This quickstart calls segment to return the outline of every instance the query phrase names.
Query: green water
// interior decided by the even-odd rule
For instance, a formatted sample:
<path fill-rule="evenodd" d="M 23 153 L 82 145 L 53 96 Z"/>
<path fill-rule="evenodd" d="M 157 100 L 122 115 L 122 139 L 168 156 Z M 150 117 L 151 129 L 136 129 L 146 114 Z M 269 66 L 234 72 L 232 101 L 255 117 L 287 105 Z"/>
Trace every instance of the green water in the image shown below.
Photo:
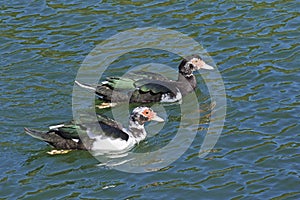
<path fill-rule="evenodd" d="M 300 195 L 299 104 L 300 70 L 299 66 L 300 26 L 299 1 L 218 1 L 202 2 L 194 1 L 173 3 L 166 1 L 125 1 L 117 3 L 92 1 L 87 2 L 75 1 L 58 1 L 54 2 L 44 1 L 14 2 L 2 1 L 1 5 L 1 72 L 0 149 L 1 153 L 0 198 L 5 199 L 170 199 L 299 199 Z M 145 27 L 162 27 L 178 31 L 189 36 L 201 44 L 213 59 L 222 76 L 225 85 L 227 97 L 227 115 L 222 134 L 213 150 L 206 157 L 199 159 L 198 154 L 205 133 L 206 123 L 200 124 L 198 133 L 189 149 L 175 162 L 157 172 L 133 174 L 98 166 L 99 162 L 87 152 L 77 151 L 65 155 L 53 156 L 46 154 L 51 148 L 44 143 L 24 134 L 23 127 L 28 127 L 46 130 L 48 125 L 70 120 L 72 116 L 72 93 L 74 81 L 78 70 L 86 55 L 98 44 L 117 33 L 130 29 Z M 144 50 L 123 56 L 112 65 L 108 75 L 121 73 L 133 66 L 153 61 L 177 67 L 179 58 L 165 52 Z M 178 127 L 178 119 L 174 116 L 169 119 L 169 125 L 161 132 L 140 145 L 138 150 L 146 151 L 169 142 Z M 201 86 L 204 102 L 207 96 L 205 87 Z M 199 84 L 203 84 L 198 73 Z"/>

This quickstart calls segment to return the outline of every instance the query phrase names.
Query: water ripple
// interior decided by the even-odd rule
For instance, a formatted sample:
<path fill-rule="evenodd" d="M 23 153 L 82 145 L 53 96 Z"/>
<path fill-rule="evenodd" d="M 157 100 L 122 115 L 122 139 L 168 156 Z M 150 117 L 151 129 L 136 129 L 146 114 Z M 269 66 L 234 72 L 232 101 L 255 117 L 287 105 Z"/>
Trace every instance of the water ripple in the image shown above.
<path fill-rule="evenodd" d="M 206 199 L 299 199 L 299 162 L 300 156 L 299 127 L 299 49 L 299 3 L 295 1 L 263 1 L 251 2 L 219 1 L 205 2 L 193 1 L 176 3 L 164 0 L 139 2 L 129 1 L 116 3 L 91 1 L 83 2 L 74 0 L 66 2 L 31 1 L 25 4 L 15 1 L 1 3 L 1 70 L 0 80 L 2 93 L 0 100 L 2 106 L 0 118 L 2 140 L 0 144 L 2 162 L 0 179 L 1 189 L 0 196 L 5 199 L 48 198 L 91 199 L 110 199 L 171 198 L 199 199 L 199 195 Z M 28 126 L 42 129 L 48 125 L 71 119 L 71 98 L 74 79 L 84 57 L 100 42 L 117 33 L 128 29 L 148 26 L 159 26 L 179 31 L 193 38 L 202 44 L 213 58 L 222 75 L 226 89 L 228 106 L 224 130 L 215 148 L 204 159 L 199 159 L 198 152 L 207 131 L 208 114 L 201 121 L 198 133 L 192 145 L 181 158 L 169 166 L 158 171 L 144 174 L 128 174 L 97 166 L 98 162 L 87 152 L 72 152 L 66 155 L 50 156 L 45 153 L 51 148 L 43 143 L 26 136 L 23 132 L 23 127 Z M 155 61 L 176 66 L 179 59 L 167 52 L 142 50 L 121 57 L 111 65 L 108 74 L 122 74 L 132 66 Z M 151 151 L 158 145 L 166 145 L 173 137 L 180 118 L 173 112 L 165 133 L 152 136 L 138 147 L 141 151 Z M 201 97 L 205 104 L 209 101 L 204 87 L 200 86 L 204 91 Z"/>

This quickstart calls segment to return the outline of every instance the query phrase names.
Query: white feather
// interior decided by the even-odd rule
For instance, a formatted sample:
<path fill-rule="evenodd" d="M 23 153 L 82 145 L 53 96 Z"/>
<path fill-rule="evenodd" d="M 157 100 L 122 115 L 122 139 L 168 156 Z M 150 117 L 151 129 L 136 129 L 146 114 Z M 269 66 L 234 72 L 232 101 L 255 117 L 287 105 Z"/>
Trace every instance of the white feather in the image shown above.
<path fill-rule="evenodd" d="M 57 129 L 64 126 L 64 124 L 61 124 L 57 125 L 49 126 L 49 128 L 50 130 Z"/>
<path fill-rule="evenodd" d="M 182 99 L 182 95 L 180 91 L 177 89 L 177 93 L 176 93 L 175 97 L 171 97 L 171 95 L 169 94 L 162 94 L 161 101 L 162 102 L 168 102 L 168 103 L 180 101 Z"/>
<path fill-rule="evenodd" d="M 75 81 L 76 84 L 81 87 L 84 88 L 91 90 L 96 91 L 96 88 L 87 84 L 83 84 L 77 81 Z"/>
<path fill-rule="evenodd" d="M 79 142 L 79 139 L 76 139 L 72 138 L 73 141 L 77 143 Z"/>

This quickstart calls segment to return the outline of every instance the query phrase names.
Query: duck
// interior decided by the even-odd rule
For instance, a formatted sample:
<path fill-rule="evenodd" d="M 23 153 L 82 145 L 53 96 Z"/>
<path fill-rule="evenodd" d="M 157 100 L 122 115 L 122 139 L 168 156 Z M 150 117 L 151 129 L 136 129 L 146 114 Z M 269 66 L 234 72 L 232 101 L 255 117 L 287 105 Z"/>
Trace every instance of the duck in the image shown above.
<path fill-rule="evenodd" d="M 149 107 L 140 106 L 135 108 L 130 115 L 128 129 L 124 128 L 120 123 L 104 115 L 96 114 L 98 122 L 94 122 L 83 124 L 77 124 L 73 121 L 56 125 L 50 126 L 48 132 L 39 131 L 32 129 L 24 128 L 26 134 L 43 141 L 55 148 L 54 151 L 48 152 L 50 154 L 61 154 L 53 152 L 64 152 L 66 153 L 71 150 L 90 150 L 104 153 L 115 152 L 128 151 L 147 137 L 147 133 L 144 127 L 144 123 L 151 121 L 163 122 L 165 120 L 160 117 Z M 102 133 L 96 133 L 92 131 L 99 123 Z"/>
<path fill-rule="evenodd" d="M 106 80 L 97 85 L 93 85 L 82 83 L 76 80 L 75 84 L 82 88 L 88 89 L 96 93 L 97 96 L 105 103 L 114 102 L 114 105 L 120 102 L 141 103 L 151 103 L 153 102 L 172 103 L 180 101 L 187 94 L 194 91 L 197 86 L 197 82 L 193 72 L 200 69 L 213 70 L 213 67 L 205 63 L 199 55 L 194 54 L 186 57 L 181 61 L 178 67 L 178 80 L 170 80 L 160 74 L 152 72 L 144 72 L 142 71 L 129 73 L 130 75 L 123 77 L 107 77 Z"/>

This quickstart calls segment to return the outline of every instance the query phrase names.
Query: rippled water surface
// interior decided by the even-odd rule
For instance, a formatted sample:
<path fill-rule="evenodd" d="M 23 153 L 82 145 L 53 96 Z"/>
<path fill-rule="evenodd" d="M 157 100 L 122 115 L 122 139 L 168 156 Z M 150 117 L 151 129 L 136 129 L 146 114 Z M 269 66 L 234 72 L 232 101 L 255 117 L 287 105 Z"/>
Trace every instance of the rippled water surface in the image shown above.
<path fill-rule="evenodd" d="M 300 199 L 300 128 L 299 124 L 300 80 L 299 56 L 300 44 L 300 26 L 299 1 L 216 1 L 204 2 L 192 1 L 177 3 L 165 1 L 127 1 L 116 3 L 93 1 L 27 1 L 1 1 L 1 8 L 1 80 L 0 147 L 1 154 L 0 199 L 58 199 L 62 198 L 77 199 L 249 199 Z M 160 27 L 175 30 L 187 35 L 201 44 L 213 59 L 222 76 L 225 85 L 227 97 L 227 114 L 223 131 L 216 145 L 208 155 L 200 159 L 198 153 L 208 124 L 205 119 L 201 120 L 198 133 L 190 147 L 177 161 L 158 171 L 138 174 L 127 173 L 105 167 L 98 166 L 99 162 L 87 152 L 76 151 L 63 155 L 51 156 L 45 153 L 52 149 L 44 143 L 24 134 L 23 126 L 45 130 L 48 125 L 70 120 L 72 116 L 72 93 L 74 81 L 78 70 L 86 55 L 98 44 L 117 33 L 130 29 L 145 27 Z M 155 61 L 175 68 L 178 64 L 178 57 L 170 53 L 145 49 L 122 56 L 109 67 L 108 75 L 120 74 L 133 66 Z M 172 113 L 167 126 L 158 134 L 141 143 L 136 151 L 146 152 L 168 143 L 176 132 L 180 118 L 176 117 L 176 106 L 168 106 L 168 112 Z M 200 86 L 203 90 L 201 98 L 204 102 L 209 102 L 206 86 Z M 204 84 L 199 73 L 196 73 L 200 84 Z"/>

